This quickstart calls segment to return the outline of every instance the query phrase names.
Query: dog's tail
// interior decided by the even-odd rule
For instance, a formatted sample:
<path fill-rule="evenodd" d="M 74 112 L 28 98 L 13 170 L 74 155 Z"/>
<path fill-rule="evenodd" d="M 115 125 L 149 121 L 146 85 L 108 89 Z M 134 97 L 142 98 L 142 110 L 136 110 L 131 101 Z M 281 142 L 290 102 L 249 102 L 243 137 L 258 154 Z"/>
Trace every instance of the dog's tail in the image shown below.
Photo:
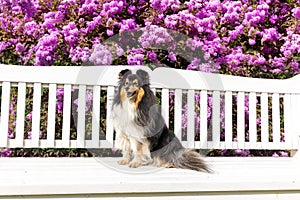
<path fill-rule="evenodd" d="M 189 169 L 197 171 L 204 172 L 212 173 L 212 171 L 203 159 L 200 154 L 195 151 L 188 149 L 181 149 L 175 152 L 176 159 L 173 160 L 174 167 L 177 168 Z"/>

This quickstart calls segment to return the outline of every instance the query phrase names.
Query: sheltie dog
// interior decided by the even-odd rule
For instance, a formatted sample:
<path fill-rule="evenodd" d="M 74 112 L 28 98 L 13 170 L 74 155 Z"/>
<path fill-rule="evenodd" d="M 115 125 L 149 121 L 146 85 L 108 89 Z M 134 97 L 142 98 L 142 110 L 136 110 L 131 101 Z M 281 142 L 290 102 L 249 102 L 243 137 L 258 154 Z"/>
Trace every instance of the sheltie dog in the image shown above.
<path fill-rule="evenodd" d="M 116 135 L 116 147 L 122 151 L 123 157 L 118 163 L 121 165 L 128 165 L 132 168 L 136 168 L 143 165 L 152 165 L 160 167 L 173 168 L 181 168 L 207 172 L 211 172 L 207 165 L 201 157 L 199 153 L 189 149 L 185 149 L 175 135 L 167 126 L 161 114 L 159 105 L 157 104 L 156 97 L 150 88 L 149 74 L 143 70 L 137 70 L 134 75 L 131 70 L 126 69 L 121 71 L 119 74 L 119 81 L 118 88 L 113 101 L 112 110 L 112 118 Z"/>

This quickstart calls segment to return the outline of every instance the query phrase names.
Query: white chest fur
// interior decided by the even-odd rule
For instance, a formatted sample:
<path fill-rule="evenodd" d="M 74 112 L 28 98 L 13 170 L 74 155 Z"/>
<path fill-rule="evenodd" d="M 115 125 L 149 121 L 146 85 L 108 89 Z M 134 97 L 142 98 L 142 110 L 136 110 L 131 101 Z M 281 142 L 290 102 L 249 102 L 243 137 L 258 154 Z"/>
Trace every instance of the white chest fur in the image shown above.
<path fill-rule="evenodd" d="M 126 100 L 120 104 L 114 105 L 112 111 L 112 118 L 115 129 L 118 135 L 118 131 L 119 131 L 123 133 L 129 137 L 133 137 L 137 140 L 142 140 L 144 137 L 144 128 L 140 126 L 137 125 L 134 120 L 136 115 L 136 112 L 133 104 Z"/>

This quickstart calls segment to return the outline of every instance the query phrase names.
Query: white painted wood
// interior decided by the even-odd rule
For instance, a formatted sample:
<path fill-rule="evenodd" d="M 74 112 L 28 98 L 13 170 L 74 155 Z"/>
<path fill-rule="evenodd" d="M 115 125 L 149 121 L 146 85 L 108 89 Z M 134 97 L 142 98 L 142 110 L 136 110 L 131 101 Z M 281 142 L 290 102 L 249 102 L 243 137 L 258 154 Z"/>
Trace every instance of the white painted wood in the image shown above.
<path fill-rule="evenodd" d="M 195 138 L 195 94 L 194 90 L 188 90 L 187 98 L 187 107 L 188 105 L 187 114 L 187 148 L 194 148 L 195 146 L 194 142 Z"/>
<path fill-rule="evenodd" d="M 140 67 L 148 71 L 151 77 L 152 89 L 161 91 L 162 95 L 162 99 L 163 115 L 168 123 L 169 115 L 169 92 L 175 90 L 177 101 L 178 97 L 182 99 L 182 89 L 188 90 L 188 95 L 200 90 L 200 94 L 205 97 L 200 99 L 200 141 L 194 141 L 195 127 L 194 112 L 190 106 L 188 117 L 190 118 L 188 128 L 188 141 L 183 143 L 187 146 L 191 145 L 196 147 L 207 148 L 246 148 L 250 147 L 256 149 L 267 148 L 271 149 L 282 148 L 298 148 L 299 144 L 298 140 L 299 128 L 297 124 L 298 112 L 299 108 L 298 103 L 298 96 L 297 88 L 291 89 L 290 85 L 297 82 L 299 80 L 298 76 L 287 80 L 278 80 L 256 79 L 204 73 L 162 68 L 155 69 L 153 72 L 148 68 L 144 66 L 133 67 L 133 72 Z M 33 86 L 36 88 L 49 87 L 49 95 L 54 96 L 54 89 L 62 84 L 69 88 L 65 96 L 64 105 L 66 114 L 64 114 L 63 137 L 62 141 L 54 141 L 55 121 L 55 99 L 49 96 L 49 108 L 47 133 L 48 145 L 52 147 L 96 147 L 99 141 L 93 139 L 99 138 L 99 126 L 96 122 L 101 115 L 97 116 L 92 124 L 92 134 L 93 140 L 85 141 L 85 112 L 82 110 L 78 118 L 78 140 L 70 141 L 69 136 L 69 126 L 70 120 L 67 108 L 71 107 L 70 89 L 72 84 L 80 85 L 81 91 L 79 104 L 85 109 L 85 93 L 82 89 L 107 88 L 111 96 L 108 100 L 107 105 L 107 116 L 109 119 L 114 87 L 117 83 L 117 78 L 111 78 L 126 66 L 106 67 L 47 67 L 39 69 L 35 67 L 3 66 L 0 71 L 7 72 L 4 76 L 0 74 L 0 80 L 4 79 L 3 86 L 4 92 L 6 81 L 15 81 L 14 86 L 22 85 Z M 238 137 L 242 139 L 237 142 L 232 142 L 232 130 L 229 129 L 232 124 L 232 106 L 228 102 L 225 106 L 225 142 L 220 142 L 220 92 L 225 92 L 225 101 L 230 102 L 232 99 L 232 94 L 238 94 L 239 98 L 245 98 L 245 94 L 249 94 L 249 122 L 250 142 L 245 142 L 245 131 L 243 123 L 245 119 L 242 99 L 238 105 Z M 286 119 L 291 118 L 290 122 L 285 121 L 286 143 L 280 142 L 279 93 L 284 94 L 284 100 L 290 102 L 284 109 L 284 114 Z M 213 141 L 207 141 L 207 91 L 212 91 L 214 101 L 213 110 L 212 123 Z M 261 95 L 262 109 L 261 108 L 262 132 L 262 142 L 256 142 L 256 96 Z M 39 133 L 40 104 L 39 95 L 36 91 L 35 98 L 35 116 L 33 127 L 35 133 Z M 269 131 L 268 94 L 272 94 L 272 99 L 273 105 L 272 110 L 273 136 L 274 142 L 269 142 Z M 176 134 L 181 135 L 181 126 L 182 116 L 180 116 L 182 104 L 180 100 L 181 106 L 178 102 L 175 109 L 175 122 L 174 127 Z M 107 120 L 107 140 L 101 142 L 101 147 L 112 147 L 113 141 L 113 134 L 112 123 Z M 39 134 L 35 134 L 34 139 L 24 141 L 24 146 L 28 147 L 39 146 L 40 143 L 47 147 L 46 142 L 39 139 Z M 6 146 L 10 145 L 15 146 L 17 140 L 11 140 L 8 145 L 6 138 L 0 142 Z M 24 73 L 29 74 L 28 77 L 18 76 L 20 78 L 16 81 L 15 73 L 20 74 Z M 9 114 L 5 117 L 5 110 L 8 106 L 1 113 L 1 122 L 5 121 Z M 9 105 L 9 97 L 4 95 L 2 100 L 5 104 Z M 173 77 L 172 83 L 165 78 L 167 74 Z M 100 105 L 94 104 L 92 109 L 96 110 L 100 109 Z M 51 71 L 56 71 L 59 69 L 63 70 L 60 75 Z M 19 103 L 19 113 L 25 112 Z M 7 129 L 6 123 L 1 123 L 2 128 Z M 21 130 L 22 125 L 18 122 L 17 129 Z M 20 113 L 18 121 L 22 123 L 22 116 Z M 259 85 L 266 85 L 266 87 L 256 87 Z M 5 98 L 8 98 L 8 103 L 5 102 Z M 45 79 L 43 74 L 48 74 Z M 194 81 L 196 77 L 200 81 Z M 4 139 L 6 133 L 2 133 Z"/>
<path fill-rule="evenodd" d="M 291 95 L 289 94 L 284 94 L 283 100 L 284 102 L 284 132 L 285 144 L 286 148 L 291 149 L 292 147 L 293 142 L 292 141 L 293 134 L 292 125 L 293 127 L 292 120 L 292 112 Z"/>
<path fill-rule="evenodd" d="M 18 84 L 18 90 L 17 105 L 17 109 L 16 128 L 16 132 L 15 141 L 14 139 L 15 144 L 11 145 L 11 147 L 23 147 L 24 135 L 25 110 L 26 92 L 26 83 L 21 82 L 21 83 Z"/>
<path fill-rule="evenodd" d="M 164 88 L 163 87 L 161 94 L 161 111 L 162 115 L 165 120 L 167 126 L 169 127 L 169 90 Z"/>
<path fill-rule="evenodd" d="M 261 136 L 262 148 L 268 148 L 269 138 L 269 127 L 268 110 L 268 94 L 266 93 L 262 93 L 261 96 Z"/>
<path fill-rule="evenodd" d="M 244 149 L 245 147 L 245 93 L 243 92 L 238 92 L 237 97 L 237 130 L 238 148 L 240 149 Z"/>
<path fill-rule="evenodd" d="M 232 96 L 232 92 L 230 91 L 226 91 L 225 94 L 225 148 L 227 149 L 231 149 L 232 147 L 233 136 L 232 129 L 232 103 L 233 101 Z"/>
<path fill-rule="evenodd" d="M 256 101 L 257 103 L 256 93 L 252 92 L 249 95 L 249 136 L 250 148 L 256 148 L 257 140 L 257 118 Z"/>
<path fill-rule="evenodd" d="M 235 76 L 216 74 L 186 70 L 182 70 L 162 67 L 156 69 L 152 72 L 147 66 L 130 66 L 133 71 L 141 68 L 147 71 L 151 78 L 152 87 L 164 85 L 164 88 L 175 89 L 215 90 L 224 91 L 247 91 L 269 93 L 300 93 L 300 89 L 297 84 L 300 78 L 300 75 L 299 75 L 287 80 L 274 80 L 258 78 L 251 78 Z M 4 81 L 19 82 L 31 82 L 35 80 L 34 82 L 46 83 L 88 85 L 117 85 L 118 79 L 117 81 L 118 73 L 123 69 L 128 68 L 128 66 L 100 66 L 83 66 L 79 67 L 69 66 L 45 66 L 41 67 L 29 66 L 23 67 L 10 65 L 8 66 L 1 66 L 0 71 L 0 80 Z M 16 74 L 26 74 L 26 76 L 16 76 Z M 55 73 L 60 70 L 60 73 Z"/>
<path fill-rule="evenodd" d="M 208 148 L 208 134 L 207 129 L 208 123 L 207 125 L 207 120 L 208 98 L 208 94 L 206 90 L 202 90 L 200 93 L 200 138 L 201 148 Z"/>
<path fill-rule="evenodd" d="M 112 148 L 114 143 L 113 136 L 114 135 L 113 124 L 111 117 L 111 111 L 113 102 L 114 94 L 114 88 L 113 86 L 109 86 L 107 89 L 107 102 L 106 119 L 106 141 L 108 142 L 105 146 L 105 148 Z"/>
<path fill-rule="evenodd" d="M 212 126 L 213 140 L 211 149 L 212 148 L 218 148 L 218 147 L 220 144 L 220 92 L 218 91 L 213 91 L 213 97 L 212 95 L 213 100 L 212 117 Z"/>
<path fill-rule="evenodd" d="M 94 86 L 93 89 L 93 100 L 92 125 L 92 142 L 90 146 L 87 147 L 98 148 L 99 148 L 99 140 L 100 122 L 100 97 L 101 91 L 100 86 Z"/>
<path fill-rule="evenodd" d="M 57 85 L 55 84 L 49 84 L 49 88 L 48 107 L 48 115 L 47 134 L 47 144 L 44 146 L 51 148 L 51 147 L 55 147 L 55 142 L 54 144 L 55 138 L 55 126 L 56 108 L 56 95 Z"/>
<path fill-rule="evenodd" d="M 174 131 L 177 137 L 181 140 L 182 136 L 182 91 L 181 89 L 177 89 L 175 90 L 174 109 Z"/>
<path fill-rule="evenodd" d="M 78 110 L 77 129 L 77 147 L 80 148 L 84 148 L 85 146 L 85 140 L 86 120 L 86 85 L 79 85 L 78 102 Z"/>
<path fill-rule="evenodd" d="M 274 145 L 278 146 L 282 145 L 280 143 L 280 112 L 279 99 L 279 95 L 278 93 L 274 93 L 273 95 L 272 93 L 272 127 L 273 141 Z"/>
<path fill-rule="evenodd" d="M 0 195 L 4 198 L 14 197 L 31 198 L 59 198 L 68 197 L 111 198 L 137 198 L 141 199 L 146 198 L 153 199 L 161 197 L 168 197 L 168 199 L 178 196 L 183 198 L 193 196 L 199 199 L 231 199 L 241 199 L 242 196 L 248 199 L 259 199 L 265 195 L 270 195 L 266 199 L 299 199 L 300 195 L 300 179 L 299 162 L 295 162 L 292 158 L 242 158 L 227 157 L 223 158 L 205 158 L 205 160 L 211 164 L 215 173 L 211 174 L 195 172 L 195 171 L 179 169 L 164 169 L 147 166 L 134 169 L 127 166 L 122 166 L 117 164 L 118 158 L 29 158 L 2 158 L 0 168 Z"/>
<path fill-rule="evenodd" d="M 4 82 L 2 83 L 2 87 L 1 106 L 1 114 L 0 133 L 0 147 L 7 147 L 8 145 L 8 131 L 9 113 L 10 95 L 10 86 L 11 86 L 10 82 Z"/>
<path fill-rule="evenodd" d="M 39 147 L 40 129 L 40 123 L 41 105 L 41 96 L 42 88 L 41 83 L 34 83 L 33 90 L 34 88 L 33 97 L 33 101 L 32 120 L 32 132 L 31 143 L 30 147 Z"/>
<path fill-rule="evenodd" d="M 300 107 L 299 102 L 300 102 L 300 98 L 299 94 L 293 94 L 291 95 L 292 111 L 291 115 L 292 119 L 292 128 L 291 126 L 293 136 L 292 137 L 293 145 L 293 149 L 299 149 L 300 131 L 299 115 L 300 111 Z"/>
<path fill-rule="evenodd" d="M 62 147 L 66 148 L 70 147 L 70 131 L 71 118 L 72 110 L 71 112 L 71 107 L 72 101 L 71 103 L 72 93 L 72 87 L 70 84 L 66 84 L 65 86 L 64 84 L 64 89 L 63 108 L 63 114 L 62 133 Z M 78 105 L 79 103 L 79 98 L 78 100 Z M 78 120 L 79 118 L 79 113 L 78 115 Z"/>

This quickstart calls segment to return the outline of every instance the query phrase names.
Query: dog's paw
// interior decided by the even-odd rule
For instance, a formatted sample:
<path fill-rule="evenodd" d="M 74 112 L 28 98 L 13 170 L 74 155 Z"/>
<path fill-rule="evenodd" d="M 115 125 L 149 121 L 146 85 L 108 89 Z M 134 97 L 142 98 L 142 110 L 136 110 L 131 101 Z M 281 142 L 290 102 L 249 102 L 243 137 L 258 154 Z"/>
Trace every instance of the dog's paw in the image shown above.
<path fill-rule="evenodd" d="M 135 161 L 131 162 L 129 164 L 130 169 L 131 168 L 136 168 L 142 165 L 140 164 L 142 163 Z"/>
<path fill-rule="evenodd" d="M 119 160 L 118 163 L 120 165 L 125 165 L 129 164 L 130 161 L 127 159 L 121 159 L 123 160 Z"/>

